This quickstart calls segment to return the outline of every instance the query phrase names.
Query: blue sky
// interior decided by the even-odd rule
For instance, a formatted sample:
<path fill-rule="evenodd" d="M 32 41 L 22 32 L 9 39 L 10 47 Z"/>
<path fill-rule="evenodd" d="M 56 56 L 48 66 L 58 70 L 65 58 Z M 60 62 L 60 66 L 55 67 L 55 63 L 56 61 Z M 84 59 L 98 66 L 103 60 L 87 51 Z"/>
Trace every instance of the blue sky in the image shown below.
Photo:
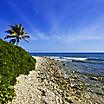
<path fill-rule="evenodd" d="M 104 0 L 0 0 L 0 37 L 3 39 L 6 34 L 5 35 L 5 30 L 9 29 L 8 28 L 8 25 L 17 23 L 21 23 L 25 28 L 25 30 L 30 36 L 29 43 L 24 42 L 26 41 L 22 41 L 18 44 L 30 52 L 104 52 Z"/>

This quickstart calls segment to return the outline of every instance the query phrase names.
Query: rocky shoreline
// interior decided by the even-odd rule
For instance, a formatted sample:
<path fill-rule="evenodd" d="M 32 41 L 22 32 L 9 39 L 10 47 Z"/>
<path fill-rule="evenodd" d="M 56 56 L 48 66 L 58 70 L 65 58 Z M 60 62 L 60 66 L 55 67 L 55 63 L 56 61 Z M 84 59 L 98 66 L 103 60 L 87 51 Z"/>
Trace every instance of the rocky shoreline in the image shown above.
<path fill-rule="evenodd" d="M 50 59 L 45 57 L 34 57 L 36 60 L 36 67 L 34 71 L 31 71 L 29 75 L 21 75 L 17 78 L 17 82 L 15 86 L 14 85 L 15 89 L 16 95 L 12 101 L 12 104 L 104 104 L 104 81 L 103 77 L 101 77 L 91 76 L 89 80 L 89 76 L 85 74 L 82 73 L 78 73 L 74 71 L 70 72 L 68 72 L 66 66 L 61 62 L 55 61 L 54 59 Z"/>

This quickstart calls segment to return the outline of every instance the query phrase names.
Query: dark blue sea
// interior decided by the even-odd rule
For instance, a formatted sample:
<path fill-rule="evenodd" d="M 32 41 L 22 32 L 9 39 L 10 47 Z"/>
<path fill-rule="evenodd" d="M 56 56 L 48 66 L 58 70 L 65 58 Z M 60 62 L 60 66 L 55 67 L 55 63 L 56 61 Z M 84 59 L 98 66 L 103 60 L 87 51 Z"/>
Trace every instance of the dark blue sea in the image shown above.
<path fill-rule="evenodd" d="M 62 61 L 65 63 L 66 63 L 66 64 L 70 71 L 71 70 L 75 70 L 79 72 L 89 73 L 90 74 L 94 74 L 102 76 L 104 76 L 104 53 L 29 53 L 33 56 L 46 56 L 50 58 Z"/>

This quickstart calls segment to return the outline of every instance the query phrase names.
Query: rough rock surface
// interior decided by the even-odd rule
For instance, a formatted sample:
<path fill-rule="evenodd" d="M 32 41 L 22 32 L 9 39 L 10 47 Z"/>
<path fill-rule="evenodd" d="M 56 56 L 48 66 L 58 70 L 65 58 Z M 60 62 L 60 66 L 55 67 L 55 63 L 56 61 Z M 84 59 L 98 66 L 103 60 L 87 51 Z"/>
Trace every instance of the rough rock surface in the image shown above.
<path fill-rule="evenodd" d="M 16 95 L 12 101 L 12 104 L 104 104 L 103 97 L 100 97 L 96 95 L 86 91 L 86 87 L 84 83 L 85 82 L 81 82 L 83 81 L 78 80 L 74 74 L 74 72 L 71 74 L 67 74 L 67 72 L 62 68 L 65 68 L 65 65 L 61 67 L 61 63 L 59 67 L 57 64 L 58 63 L 54 60 L 42 57 L 35 57 L 36 61 L 37 60 L 36 64 L 36 68 L 33 72 L 32 70 L 29 75 L 21 75 L 17 78 L 17 82 L 15 86 Z"/>

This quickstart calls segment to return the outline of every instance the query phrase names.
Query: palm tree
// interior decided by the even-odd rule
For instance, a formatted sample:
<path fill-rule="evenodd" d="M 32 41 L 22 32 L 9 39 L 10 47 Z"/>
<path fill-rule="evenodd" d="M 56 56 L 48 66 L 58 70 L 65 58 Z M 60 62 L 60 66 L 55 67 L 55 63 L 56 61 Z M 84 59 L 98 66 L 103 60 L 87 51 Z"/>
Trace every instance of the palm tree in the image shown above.
<path fill-rule="evenodd" d="M 17 24 L 13 25 L 10 25 L 10 29 L 5 32 L 9 34 L 3 39 L 7 39 L 10 38 L 12 39 L 8 42 L 18 45 L 19 41 L 22 39 L 26 40 L 24 39 L 28 38 L 29 38 L 29 37 L 25 31 L 24 30 L 24 26 L 23 28 L 21 24 Z"/>

